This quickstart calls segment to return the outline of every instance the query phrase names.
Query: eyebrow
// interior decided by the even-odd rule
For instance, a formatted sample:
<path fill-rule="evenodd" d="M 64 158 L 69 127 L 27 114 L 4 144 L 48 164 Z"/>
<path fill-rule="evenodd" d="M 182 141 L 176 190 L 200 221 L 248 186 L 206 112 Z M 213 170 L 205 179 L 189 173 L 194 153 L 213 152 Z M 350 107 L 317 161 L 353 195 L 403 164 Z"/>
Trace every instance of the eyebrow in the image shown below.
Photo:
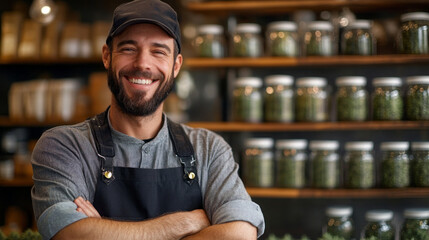
<path fill-rule="evenodd" d="M 137 41 L 131 40 L 124 40 L 122 41 L 117 44 L 117 48 L 121 47 L 121 46 L 129 44 L 133 45 L 137 45 Z M 162 48 L 166 50 L 170 53 L 171 53 L 171 49 L 168 45 L 161 43 L 153 43 L 152 45 L 156 47 L 158 47 Z"/>

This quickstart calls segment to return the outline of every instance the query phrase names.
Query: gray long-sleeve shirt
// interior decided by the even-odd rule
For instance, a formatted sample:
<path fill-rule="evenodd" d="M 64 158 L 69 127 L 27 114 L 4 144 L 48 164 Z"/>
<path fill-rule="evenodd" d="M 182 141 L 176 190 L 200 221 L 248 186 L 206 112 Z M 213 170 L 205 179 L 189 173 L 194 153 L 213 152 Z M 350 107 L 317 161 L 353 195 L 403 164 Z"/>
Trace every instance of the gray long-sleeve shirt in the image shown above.
<path fill-rule="evenodd" d="M 32 156 L 34 186 L 32 192 L 33 207 L 39 230 L 44 239 L 51 239 L 59 230 L 72 223 L 87 217 L 84 214 L 77 212 L 73 200 L 80 196 L 92 202 L 94 198 L 97 180 L 101 174 L 100 163 L 96 153 L 96 149 L 89 125 L 89 120 L 75 125 L 56 127 L 45 132 L 38 141 Z M 263 234 L 265 226 L 263 215 L 258 205 L 251 201 L 238 174 L 238 165 L 234 160 L 230 146 L 218 135 L 208 130 L 183 126 L 194 148 L 200 187 L 202 192 L 204 209 L 213 225 L 233 221 L 247 221 L 258 228 L 258 237 Z M 160 169 L 164 168 L 181 167 L 180 163 L 174 152 L 168 133 L 167 122 L 164 114 L 164 125 L 153 140 L 146 142 L 126 135 L 111 128 L 115 149 L 114 166 L 125 167 Z"/>

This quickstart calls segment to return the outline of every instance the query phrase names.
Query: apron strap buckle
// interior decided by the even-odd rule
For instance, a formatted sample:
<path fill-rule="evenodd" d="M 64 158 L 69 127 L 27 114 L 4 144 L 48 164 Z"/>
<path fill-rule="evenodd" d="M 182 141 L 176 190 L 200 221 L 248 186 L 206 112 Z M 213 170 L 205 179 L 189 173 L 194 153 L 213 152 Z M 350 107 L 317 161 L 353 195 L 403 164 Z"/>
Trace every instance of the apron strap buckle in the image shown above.
<path fill-rule="evenodd" d="M 195 163 L 196 161 L 193 156 L 189 156 L 191 157 L 179 157 L 179 160 L 180 162 L 183 166 L 184 174 L 184 179 L 190 186 L 194 181 L 194 180 L 196 177 L 196 168 Z"/>
<path fill-rule="evenodd" d="M 102 164 L 101 168 L 102 172 L 101 171 L 102 177 L 102 179 L 104 183 L 109 184 L 115 180 L 115 178 L 113 170 L 113 158 L 111 157 L 106 157 L 101 155 L 97 153 L 98 156 L 101 160 L 101 164 Z"/>

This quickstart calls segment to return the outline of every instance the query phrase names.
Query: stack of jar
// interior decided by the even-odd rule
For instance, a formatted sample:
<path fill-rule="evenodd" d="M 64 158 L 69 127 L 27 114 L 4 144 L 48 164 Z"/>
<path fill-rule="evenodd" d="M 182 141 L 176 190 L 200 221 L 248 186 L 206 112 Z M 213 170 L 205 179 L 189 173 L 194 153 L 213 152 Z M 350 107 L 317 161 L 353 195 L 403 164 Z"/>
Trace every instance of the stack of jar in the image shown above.
<path fill-rule="evenodd" d="M 339 142 L 331 140 L 315 140 L 308 142 L 303 139 L 280 139 L 276 141 L 271 138 L 250 138 L 245 141 L 245 147 L 242 162 L 242 175 L 245 185 L 249 187 L 269 187 L 300 188 L 307 187 L 331 189 L 340 187 L 364 189 L 376 187 L 378 178 L 380 187 L 395 188 L 400 188 L 412 186 L 419 187 L 429 187 L 429 142 L 411 142 L 411 153 L 409 153 L 409 142 L 381 142 L 380 147 L 380 168 L 378 173 L 376 169 L 376 163 L 374 157 L 374 146 L 372 141 L 362 141 L 346 142 L 344 147 L 345 151 L 341 160 L 339 152 Z M 307 145 L 309 146 L 310 154 L 307 154 Z"/>
<path fill-rule="evenodd" d="M 331 107 L 336 111 L 336 121 L 365 121 L 370 119 L 375 120 L 392 121 L 405 119 L 410 120 L 429 120 L 429 76 L 413 76 L 406 79 L 407 84 L 405 93 L 403 94 L 401 78 L 391 77 L 381 77 L 373 79 L 373 91 L 369 95 L 366 85 L 366 78 L 362 76 L 345 76 L 336 78 L 336 88 L 335 101 L 331 101 L 331 88 L 327 83 L 327 79 L 320 77 L 304 77 L 297 79 L 295 90 L 293 86 L 294 81 L 293 77 L 286 75 L 269 75 L 263 80 L 257 77 L 242 77 L 237 80 L 234 85 L 232 104 L 232 121 L 255 122 L 265 121 L 270 122 L 322 122 L 330 120 Z M 329 102 L 333 102 L 332 107 Z"/>

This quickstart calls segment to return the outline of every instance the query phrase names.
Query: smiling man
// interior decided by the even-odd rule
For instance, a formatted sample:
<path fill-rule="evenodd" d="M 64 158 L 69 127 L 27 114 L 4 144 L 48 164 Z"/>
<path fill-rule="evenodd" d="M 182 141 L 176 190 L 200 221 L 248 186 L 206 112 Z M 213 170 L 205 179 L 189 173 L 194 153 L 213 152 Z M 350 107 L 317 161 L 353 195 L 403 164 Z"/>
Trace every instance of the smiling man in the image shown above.
<path fill-rule="evenodd" d="M 163 102 L 171 91 L 182 64 L 180 30 L 176 14 L 170 6 L 158 0 L 136 0 L 119 6 L 114 13 L 112 26 L 103 49 L 103 63 L 108 72 L 108 84 L 112 94 L 111 106 L 104 112 L 84 122 L 70 126 L 61 126 L 46 131 L 39 140 L 33 152 L 32 161 L 34 173 L 34 186 L 32 190 L 33 206 L 39 230 L 44 239 L 247 239 L 255 239 L 264 232 L 264 219 L 259 206 L 251 201 L 238 175 L 238 165 L 234 160 L 230 146 L 218 135 L 207 130 L 190 128 L 170 121 L 163 112 Z"/>

